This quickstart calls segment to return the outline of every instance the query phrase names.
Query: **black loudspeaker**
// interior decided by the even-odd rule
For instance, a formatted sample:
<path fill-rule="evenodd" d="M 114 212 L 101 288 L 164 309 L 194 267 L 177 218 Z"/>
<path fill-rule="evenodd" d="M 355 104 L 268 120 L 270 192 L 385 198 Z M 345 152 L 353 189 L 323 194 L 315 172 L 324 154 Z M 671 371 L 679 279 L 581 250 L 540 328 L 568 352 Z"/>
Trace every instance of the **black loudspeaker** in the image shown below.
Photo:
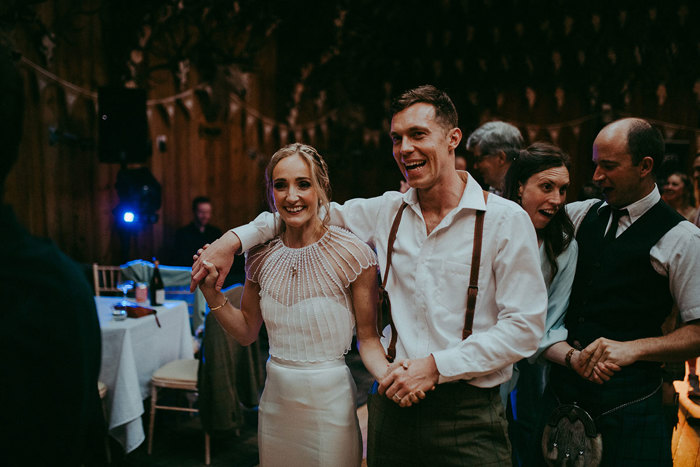
<path fill-rule="evenodd" d="M 150 145 L 148 141 L 148 128 L 146 110 L 146 91 L 142 89 L 110 88 L 100 88 L 98 94 L 98 122 L 99 140 L 98 153 L 100 162 L 125 164 L 145 162 L 150 153 Z"/>

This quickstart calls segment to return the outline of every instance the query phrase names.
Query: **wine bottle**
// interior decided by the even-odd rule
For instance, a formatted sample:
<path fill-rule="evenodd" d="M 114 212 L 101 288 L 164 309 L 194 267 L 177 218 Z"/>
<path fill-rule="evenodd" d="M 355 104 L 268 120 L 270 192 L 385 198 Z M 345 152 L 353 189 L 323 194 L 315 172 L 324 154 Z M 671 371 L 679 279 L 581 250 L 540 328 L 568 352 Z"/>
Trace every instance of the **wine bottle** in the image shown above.
<path fill-rule="evenodd" d="M 149 285 L 149 292 L 150 296 L 151 306 L 163 305 L 165 298 L 165 293 L 164 284 L 161 277 L 159 269 L 159 261 L 153 258 L 154 262 L 154 270 Z"/>

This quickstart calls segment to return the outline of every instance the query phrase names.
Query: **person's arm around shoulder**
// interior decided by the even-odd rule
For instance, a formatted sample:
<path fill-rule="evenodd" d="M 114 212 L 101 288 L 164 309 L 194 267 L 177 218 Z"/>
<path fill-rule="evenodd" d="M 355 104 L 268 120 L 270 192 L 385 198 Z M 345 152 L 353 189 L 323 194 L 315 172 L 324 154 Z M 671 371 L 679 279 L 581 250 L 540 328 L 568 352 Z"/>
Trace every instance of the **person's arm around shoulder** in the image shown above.
<path fill-rule="evenodd" d="M 227 231 L 223 236 L 210 245 L 206 245 L 199 254 L 194 256 L 190 289 L 193 292 L 197 285 L 206 275 L 206 270 L 203 266 L 203 260 L 209 261 L 214 264 L 220 273 L 216 288 L 220 290 L 232 266 L 235 254 L 247 251 L 252 247 L 264 243 L 273 238 L 276 234 L 277 215 L 269 212 L 263 212 L 252 222 Z M 367 199 L 360 198 L 351 200 L 342 205 L 330 203 L 331 224 L 348 229 L 365 242 L 372 242 L 377 223 L 380 216 L 382 207 L 389 203 L 396 203 L 400 196 L 399 192 L 387 192 L 383 196 Z"/>
<path fill-rule="evenodd" d="M 389 191 L 380 196 L 371 198 L 359 198 L 348 200 L 343 205 L 333 202 L 330 205 L 330 224 L 342 227 L 350 231 L 361 240 L 366 243 L 375 244 L 376 240 L 375 236 L 377 231 L 378 220 L 387 218 L 391 220 L 401 204 L 403 197 L 399 192 L 393 192 Z"/>
<path fill-rule="evenodd" d="M 565 210 L 567 214 L 571 220 L 575 228 L 575 233 L 577 233 L 580 225 L 582 221 L 585 217 L 592 206 L 601 201 L 598 199 L 586 199 L 588 200 L 578 201 L 572 202 L 565 205 Z"/>
<path fill-rule="evenodd" d="M 208 274 L 200 284 L 199 287 L 210 307 L 210 311 L 221 325 L 224 330 L 230 334 L 244 347 L 256 341 L 263 321 L 260 306 L 259 287 L 257 283 L 247 280 L 244 287 L 240 309 L 233 306 L 217 288 L 219 274 L 215 265 L 207 261 L 203 261 L 203 266 Z"/>

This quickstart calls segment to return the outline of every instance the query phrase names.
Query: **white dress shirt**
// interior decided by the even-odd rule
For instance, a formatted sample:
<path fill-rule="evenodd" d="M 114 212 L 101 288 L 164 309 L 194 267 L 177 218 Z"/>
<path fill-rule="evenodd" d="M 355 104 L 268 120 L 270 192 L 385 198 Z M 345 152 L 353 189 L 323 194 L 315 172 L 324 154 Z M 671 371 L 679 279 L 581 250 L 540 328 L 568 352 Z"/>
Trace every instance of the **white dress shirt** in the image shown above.
<path fill-rule="evenodd" d="M 464 378 L 477 387 L 494 387 L 510 379 L 514 363 L 535 353 L 543 333 L 547 303 L 547 294 L 541 270 L 536 234 L 529 216 L 517 204 L 491 194 L 485 206 L 481 187 L 469 174 L 460 172 L 467 185 L 458 205 L 428 234 L 415 189 L 409 189 L 406 193 L 388 192 L 376 198 L 351 200 L 342 205 L 331 203 L 331 223 L 345 227 L 376 248 L 382 274 L 386 265 L 387 243 L 392 222 L 402 202 L 407 203 L 397 235 L 386 289 L 390 295 L 393 319 L 398 333 L 397 359 L 414 359 L 433 355 L 440 375 L 440 383 Z M 462 340 L 475 223 L 476 209 L 485 211 L 479 282 L 472 336 Z M 274 237 L 274 215 L 264 212 L 251 223 L 233 230 L 241 240 L 243 251 Z M 387 326 L 382 343 L 387 347 L 390 332 Z"/>
<path fill-rule="evenodd" d="M 680 312 L 681 319 L 685 322 L 700 319 L 700 230 L 690 222 L 683 220 L 667 232 L 650 250 L 650 263 L 657 273 L 669 278 L 670 292 Z M 645 197 L 625 207 L 628 213 L 620 218 L 616 235 L 618 237 L 661 199 L 657 186 Z M 591 207 L 600 200 L 593 199 L 567 204 L 566 209 L 575 227 L 576 232 Z M 610 221 L 607 222 L 606 233 L 610 226 Z M 604 201 L 600 208 L 608 204 Z"/>

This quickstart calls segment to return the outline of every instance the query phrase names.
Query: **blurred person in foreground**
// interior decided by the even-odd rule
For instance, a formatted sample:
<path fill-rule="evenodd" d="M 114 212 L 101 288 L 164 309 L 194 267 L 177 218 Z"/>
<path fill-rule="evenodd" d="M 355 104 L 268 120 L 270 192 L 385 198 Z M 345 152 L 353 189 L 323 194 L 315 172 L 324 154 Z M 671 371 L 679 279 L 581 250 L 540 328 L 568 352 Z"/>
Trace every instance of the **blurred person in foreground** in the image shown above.
<path fill-rule="evenodd" d="M 0 465 L 7 466 L 74 466 L 99 464 L 104 453 L 104 422 L 97 387 L 101 361 L 101 335 L 92 291 L 81 268 L 49 241 L 32 236 L 19 224 L 10 205 L 4 204 L 0 207 L 0 277 L 2 305 L 0 312 L 0 373 L 3 379 L 0 392 L 3 407 L 0 413 Z M 8 49 L 0 45 L 0 138 L 3 142 L 0 152 L 0 197 L 4 194 L 7 177 L 18 157 L 23 121 L 23 85 Z"/>
<path fill-rule="evenodd" d="M 534 353 L 543 334 L 546 306 L 546 289 L 540 268 L 535 229 L 526 212 L 514 202 L 484 192 L 471 174 L 455 170 L 455 151 L 462 137 L 454 104 L 446 93 L 427 84 L 404 92 L 393 101 L 390 133 L 394 160 L 410 186 L 406 193 L 391 191 L 375 198 L 350 200 L 342 205 L 330 203 L 331 224 L 343 226 L 376 249 L 382 274 L 386 274 L 387 253 L 395 218 L 399 221 L 386 289 L 391 298 L 391 316 L 394 326 L 385 328 L 382 344 L 390 349 L 393 337 L 397 359 L 368 399 L 368 466 L 453 465 L 503 465 L 510 462 L 511 454 L 504 409 L 499 395 L 499 385 L 510 379 L 514 363 Z M 204 259 L 215 264 L 222 275 L 229 268 L 235 252 L 263 243 L 274 236 L 275 216 L 264 212 L 254 222 L 228 232 L 203 252 L 193 268 L 193 284 L 202 279 L 207 271 L 202 269 Z M 478 243 L 475 231 L 479 211 L 484 215 L 478 286 L 473 322 L 467 317 L 468 290 L 474 247 Z M 425 400 L 415 397 L 425 392 Z"/>

